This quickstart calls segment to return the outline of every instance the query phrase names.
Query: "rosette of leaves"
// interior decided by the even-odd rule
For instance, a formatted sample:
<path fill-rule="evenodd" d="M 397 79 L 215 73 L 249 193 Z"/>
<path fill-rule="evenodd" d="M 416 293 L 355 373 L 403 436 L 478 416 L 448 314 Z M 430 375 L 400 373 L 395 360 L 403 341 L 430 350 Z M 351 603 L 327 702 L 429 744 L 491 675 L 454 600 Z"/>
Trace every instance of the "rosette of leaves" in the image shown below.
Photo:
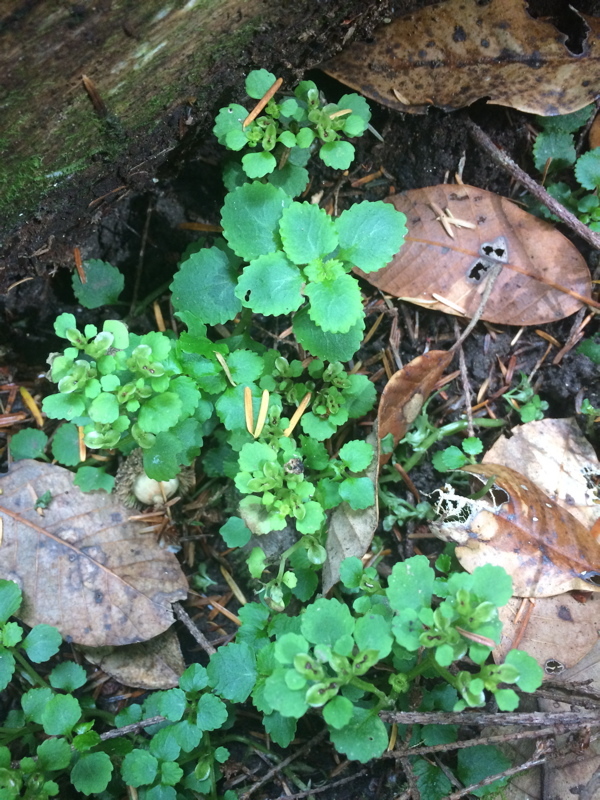
<path fill-rule="evenodd" d="M 70 314 L 61 314 L 55 322 L 55 333 L 71 342 L 63 353 L 50 355 L 49 379 L 58 384 L 58 393 L 44 398 L 43 409 L 49 418 L 68 420 L 83 428 L 85 445 L 92 449 L 121 447 L 129 450 L 135 443 L 144 450 L 144 468 L 148 476 L 159 481 L 173 479 L 182 464 L 189 466 L 199 451 L 202 441 L 202 424 L 211 414 L 212 406 L 204 401 L 194 380 L 185 374 L 175 355 L 176 343 L 163 333 L 153 332 L 140 336 L 130 333 L 124 323 L 116 320 L 105 321 L 102 333 L 94 325 L 87 325 L 82 334 L 75 326 L 75 318 Z"/>
<path fill-rule="evenodd" d="M 336 104 L 324 102 L 316 85 L 311 81 L 303 81 L 296 88 L 293 95 L 278 101 L 272 97 L 260 115 L 247 125 L 243 124 L 249 112 L 242 106 L 235 103 L 219 110 L 213 130 L 219 142 L 228 149 L 242 153 L 241 162 L 232 162 L 226 167 L 225 182 L 229 191 L 248 179 L 264 178 L 293 197 L 301 193 L 308 182 L 308 172 L 304 168 L 312 150 L 319 146 L 319 156 L 328 167 L 347 170 L 354 158 L 354 146 L 342 136 L 352 138 L 362 135 L 369 124 L 370 112 L 367 102 L 361 95 L 345 94 Z M 267 69 L 250 71 L 246 79 L 245 86 L 248 97 L 257 100 L 261 99 L 277 80 Z"/>

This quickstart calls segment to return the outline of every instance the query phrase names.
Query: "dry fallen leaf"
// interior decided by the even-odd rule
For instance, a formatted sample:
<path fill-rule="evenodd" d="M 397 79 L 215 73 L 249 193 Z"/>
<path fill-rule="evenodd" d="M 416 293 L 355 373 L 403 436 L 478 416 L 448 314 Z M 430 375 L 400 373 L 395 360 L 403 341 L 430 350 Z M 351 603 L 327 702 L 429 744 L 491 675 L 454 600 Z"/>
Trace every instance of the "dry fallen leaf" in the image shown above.
<path fill-rule="evenodd" d="M 572 314 L 582 307 L 582 301 L 568 292 L 587 298 L 591 296 L 591 278 L 586 262 L 575 246 L 552 225 L 524 211 L 507 199 L 488 191 L 465 185 L 440 184 L 436 186 L 412 190 L 386 199 L 406 215 L 408 233 L 400 250 L 387 267 L 367 275 L 357 270 L 369 283 L 387 293 L 436 310 L 471 317 L 479 308 L 488 273 L 498 263 L 502 267 L 481 318 L 491 322 L 516 325 L 544 324 Z M 465 222 L 475 227 L 457 227 L 456 222 Z M 455 237 L 449 237 L 448 226 Z M 435 299 L 432 292 L 443 299 Z"/>
<path fill-rule="evenodd" d="M 392 433 L 394 446 L 398 444 L 421 411 L 423 405 L 453 358 L 455 353 L 447 351 L 430 351 L 414 359 L 402 369 L 394 373 L 386 385 L 381 396 L 378 411 L 378 427 L 380 441 L 388 435 Z M 380 454 L 380 466 L 388 462 L 392 452 Z"/>
<path fill-rule="evenodd" d="M 527 477 L 552 499 L 564 508 L 589 529 L 600 517 L 600 463 L 591 444 L 582 434 L 574 418 L 537 420 L 511 428 L 511 437 L 501 436 L 484 456 L 483 463 L 502 464 L 518 471 Z"/>
<path fill-rule="evenodd" d="M 326 546 L 327 558 L 323 566 L 323 595 L 327 594 L 330 590 L 340 579 L 340 565 L 344 559 L 353 556 L 360 558 L 367 552 L 378 524 L 379 511 L 378 507 L 377 490 L 379 463 L 379 441 L 376 424 L 366 440 L 374 447 L 375 455 L 371 464 L 364 474 L 373 480 L 375 487 L 375 504 L 363 510 L 353 510 L 345 501 L 333 511 L 329 521 Z"/>
<path fill-rule="evenodd" d="M 503 626 L 500 644 L 492 651 L 497 664 L 503 661 L 508 651 L 515 647 L 528 653 L 541 665 L 547 677 L 553 677 L 576 665 L 597 643 L 600 635 L 600 596 L 594 595 L 585 603 L 579 602 L 569 593 L 548 597 L 538 598 L 533 601 L 526 598 L 513 597 L 506 605 L 498 610 Z"/>
<path fill-rule="evenodd" d="M 513 594 L 520 597 L 542 597 L 555 595 L 575 589 L 600 592 L 600 586 L 592 580 L 600 574 L 600 546 L 581 523 L 553 501 L 525 476 L 504 466 L 495 464 L 469 465 L 462 470 L 475 475 L 477 487 L 481 488 L 489 478 L 496 476 L 493 485 L 484 498 L 474 501 L 444 492 L 447 510 L 453 507 L 452 513 L 431 524 L 432 531 L 442 539 L 457 542 L 456 555 L 463 568 L 471 572 L 478 566 L 488 563 L 504 567 L 513 580 Z"/>
<path fill-rule="evenodd" d="M 401 17 L 375 30 L 367 43 L 355 42 L 339 55 L 320 66 L 326 73 L 370 98 L 397 110 L 422 114 L 431 104 L 448 110 L 464 107 L 485 96 L 490 103 L 512 107 L 527 112 L 550 116 L 576 111 L 594 101 L 600 84 L 600 21 L 571 10 L 581 18 L 588 32 L 581 54 L 570 52 L 565 43 L 567 38 L 548 21 L 533 18 L 527 13 L 525 0 L 494 0 L 484 3 L 473 0 L 450 0 Z"/>
<path fill-rule="evenodd" d="M 185 664 L 177 636 L 174 631 L 170 629 L 146 642 L 118 647 L 81 647 L 86 659 L 126 686 L 150 690 L 162 690 L 177 686 L 180 678 L 185 669 Z"/>
<path fill-rule="evenodd" d="M 0 550 L 0 577 L 17 582 L 21 587 L 25 600 L 18 617 L 29 626 L 44 623 L 57 627 L 67 641 L 93 646 L 130 644 L 147 640 L 165 631 L 174 620 L 170 604 L 187 596 L 187 582 L 175 556 L 159 546 L 153 537 L 139 533 L 142 524 L 127 521 L 131 511 L 104 492 L 84 493 L 73 483 L 73 473 L 61 467 L 26 459 L 13 464 L 7 475 L 0 479 L 0 518 L 4 523 L 4 532 Z M 52 499 L 42 519 L 34 508 L 36 498 L 49 491 Z"/>

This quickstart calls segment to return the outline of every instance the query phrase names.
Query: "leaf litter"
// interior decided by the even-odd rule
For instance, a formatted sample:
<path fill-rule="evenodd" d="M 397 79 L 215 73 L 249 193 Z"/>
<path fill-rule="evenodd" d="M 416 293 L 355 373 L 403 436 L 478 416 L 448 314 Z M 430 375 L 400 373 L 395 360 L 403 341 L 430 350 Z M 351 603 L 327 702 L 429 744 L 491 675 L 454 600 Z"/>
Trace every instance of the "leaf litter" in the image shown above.
<path fill-rule="evenodd" d="M 187 581 L 174 554 L 159 546 L 154 538 L 140 533 L 141 523 L 127 521 L 131 512 L 112 495 L 101 492 L 84 493 L 73 483 L 74 473 L 58 466 L 25 459 L 14 464 L 9 473 L 0 479 L 0 516 L 3 521 L 3 535 L 0 551 L 0 578 L 18 582 L 26 599 L 19 616 L 30 627 L 42 623 L 56 627 L 67 641 L 91 646 L 122 645 L 145 641 L 165 631 L 174 621 L 171 604 L 187 597 Z M 35 503 L 47 491 L 52 499 L 42 518 L 36 513 Z"/>

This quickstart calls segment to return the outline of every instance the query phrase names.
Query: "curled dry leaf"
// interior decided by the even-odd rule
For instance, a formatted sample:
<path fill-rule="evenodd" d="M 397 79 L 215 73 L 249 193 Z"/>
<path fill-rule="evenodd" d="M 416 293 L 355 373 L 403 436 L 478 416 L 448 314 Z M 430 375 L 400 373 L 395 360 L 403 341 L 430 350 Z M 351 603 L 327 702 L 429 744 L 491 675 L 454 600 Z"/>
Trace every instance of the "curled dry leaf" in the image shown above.
<path fill-rule="evenodd" d="M 592 446 L 581 432 L 574 418 L 537 420 L 511 428 L 511 437 L 501 436 L 484 456 L 483 463 L 501 464 L 517 470 L 587 527 L 591 528 L 600 517 L 600 463 Z"/>
<path fill-rule="evenodd" d="M 503 625 L 500 643 L 492 653 L 497 663 L 502 662 L 510 649 L 517 648 L 528 653 L 537 660 L 544 670 L 546 677 L 555 677 L 577 664 L 599 641 L 600 613 L 600 596 L 594 595 L 586 602 L 580 603 L 569 593 L 548 597 L 538 598 L 533 601 L 527 598 L 513 597 L 506 605 L 499 609 L 499 615 Z"/>
<path fill-rule="evenodd" d="M 370 465 L 364 474 L 373 481 L 375 488 L 375 504 L 365 509 L 359 510 L 354 510 L 345 502 L 336 508 L 331 515 L 328 527 L 326 548 L 327 558 L 323 566 L 323 595 L 327 594 L 340 579 L 340 565 L 344 559 L 353 556 L 360 558 L 367 552 L 378 524 L 379 512 L 377 491 L 379 463 L 379 441 L 376 423 L 371 433 L 366 440 L 375 449 L 375 455 Z"/>
<path fill-rule="evenodd" d="M 585 261 L 575 246 L 550 224 L 524 211 L 507 199 L 488 191 L 465 185 L 442 185 L 412 190 L 386 199 L 406 215 L 408 233 L 400 250 L 387 267 L 368 275 L 358 272 L 370 283 L 387 293 L 436 310 L 471 317 L 478 310 L 489 272 L 498 264 L 503 265 L 481 318 L 490 322 L 517 325 L 542 324 L 560 319 L 577 311 L 582 305 L 582 299 L 591 297 L 591 277 Z M 437 301 L 432 292 L 444 299 Z M 460 227 L 463 222 L 474 227 Z"/>
<path fill-rule="evenodd" d="M 482 488 L 490 478 L 494 478 L 493 486 L 483 499 L 475 500 L 459 497 L 449 492 L 442 493 L 442 519 L 430 524 L 433 532 L 442 539 L 458 543 L 456 554 L 461 565 L 470 573 L 478 566 L 488 563 L 504 567 L 513 580 L 513 594 L 520 597 L 542 597 L 556 595 L 571 590 L 600 591 L 600 585 L 592 581 L 600 575 L 600 546 L 582 524 L 552 500 L 525 476 L 505 466 L 493 464 L 469 465 L 462 470 L 475 475 L 477 488 Z"/>
<path fill-rule="evenodd" d="M 320 66 L 325 72 L 368 97 L 397 110 L 422 114 L 431 104 L 449 110 L 464 107 L 483 97 L 491 103 L 512 107 L 527 112 L 550 116 L 576 111 L 594 101 L 600 81 L 600 20 L 571 11 L 583 19 L 587 34 L 581 53 L 572 53 L 565 44 L 567 38 L 548 21 L 533 18 L 527 13 L 525 0 L 496 0 L 485 4 L 469 0 L 449 0 L 400 17 L 374 31 L 368 43 L 355 42 L 339 55 Z"/>
<path fill-rule="evenodd" d="M 31 626 L 42 623 L 55 626 L 68 641 L 91 646 L 120 645 L 144 641 L 164 632 L 174 620 L 170 604 L 187 596 L 187 582 L 175 556 L 160 547 L 152 537 L 139 533 L 142 524 L 128 521 L 130 511 L 112 496 L 103 492 L 83 493 L 73 482 L 73 473 L 61 467 L 26 459 L 14 464 L 8 474 L 0 480 L 0 515 L 4 529 L 0 552 L 0 577 L 17 582 L 21 587 L 25 600 L 19 614 L 21 620 Z M 47 491 L 53 497 L 42 518 L 35 511 L 36 499 Z"/>
<path fill-rule="evenodd" d="M 433 390 L 455 355 L 448 351 L 430 351 L 413 360 L 393 375 L 386 385 L 381 396 L 378 411 L 378 428 L 380 441 L 388 435 L 392 434 L 394 447 L 399 443 L 420 412 L 423 405 Z M 391 453 L 380 453 L 380 467 L 389 460 Z"/>
<path fill-rule="evenodd" d="M 174 631 L 170 629 L 146 642 L 118 647 L 81 647 L 87 660 L 124 685 L 147 690 L 162 690 L 172 688 L 178 685 L 179 679 L 185 669 L 185 664 L 177 636 Z"/>

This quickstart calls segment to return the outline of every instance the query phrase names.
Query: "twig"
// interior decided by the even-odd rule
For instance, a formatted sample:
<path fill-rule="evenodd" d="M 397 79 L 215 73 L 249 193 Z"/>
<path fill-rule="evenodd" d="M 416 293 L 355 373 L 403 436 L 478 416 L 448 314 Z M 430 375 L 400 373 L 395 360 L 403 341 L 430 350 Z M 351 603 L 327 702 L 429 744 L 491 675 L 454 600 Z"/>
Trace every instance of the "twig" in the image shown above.
<path fill-rule="evenodd" d="M 486 283 L 479 306 L 473 315 L 469 323 L 459 338 L 451 348 L 452 352 L 458 350 L 479 321 L 484 311 L 494 286 L 503 269 L 504 263 L 497 261 L 490 269 L 487 275 Z"/>
<path fill-rule="evenodd" d="M 212 645 L 192 620 L 180 603 L 176 602 L 173 607 L 178 618 L 186 627 L 192 635 L 209 656 L 211 656 L 216 652 L 216 648 Z"/>
<path fill-rule="evenodd" d="M 471 438 L 475 436 L 471 398 L 472 392 L 469 380 L 464 352 L 462 344 L 458 348 L 459 360 L 459 364 L 465 399 L 465 409 L 467 420 L 468 430 L 468 434 Z M 460 339 L 460 331 L 457 319 L 453 317 L 455 335 Z"/>
<path fill-rule="evenodd" d="M 545 763 L 545 757 L 541 758 L 535 758 L 515 767 L 508 769 L 501 773 L 490 776 L 475 784 L 472 784 L 458 791 L 446 796 L 444 800 L 457 800 L 470 794 L 475 790 L 491 784 L 497 780 L 514 775 Z"/>
<path fill-rule="evenodd" d="M 153 199 L 151 198 L 148 203 L 145 221 L 142 234 L 135 279 L 134 287 L 129 312 L 132 315 L 136 305 L 140 287 L 147 241 L 148 237 L 150 220 L 153 209 Z"/>
<path fill-rule="evenodd" d="M 500 743 L 522 739 L 541 738 L 556 735 L 557 731 L 556 727 L 548 727 L 537 730 L 514 731 L 507 733 L 493 736 L 479 737 L 468 740 L 459 740 L 455 742 L 438 744 L 436 745 L 412 747 L 401 750 L 386 751 L 382 757 L 387 758 L 396 758 L 428 754 L 438 752 L 445 752 L 456 749 L 463 749 L 484 744 L 491 744 Z"/>
<path fill-rule="evenodd" d="M 366 770 L 364 769 L 352 775 L 332 783 L 328 783 L 323 786 L 315 788 L 311 788 L 300 792 L 289 795 L 281 795 L 275 800 L 300 800 L 303 798 L 309 797 L 314 794 L 320 793 L 340 786 L 349 783 L 366 774 Z"/>
<path fill-rule="evenodd" d="M 386 722 L 395 722 L 399 724 L 436 724 L 483 725 L 533 725 L 575 727 L 586 725 L 600 725 L 600 711 L 536 712 L 511 713 L 507 712 L 498 713 L 474 712 L 417 712 L 382 712 L 379 717 Z"/>
<path fill-rule="evenodd" d="M 477 144 L 485 150 L 495 162 L 526 188 L 537 200 L 543 204 L 564 223 L 595 249 L 600 249 L 600 234 L 593 232 L 572 213 L 568 210 L 514 162 L 506 153 L 496 146 L 483 130 L 470 119 L 466 119 L 466 125 Z"/>
<path fill-rule="evenodd" d="M 324 738 L 326 731 L 325 729 L 307 742 L 297 751 L 283 760 L 277 765 L 270 770 L 255 784 L 242 794 L 242 800 L 246 800 L 258 789 L 270 780 L 289 765 L 293 761 L 309 751 Z M 298 795 L 292 795 L 300 797 L 305 796 L 302 792 Z M 289 796 L 285 797 L 289 800 Z"/>
<path fill-rule="evenodd" d="M 109 739 L 115 738 L 138 732 L 143 728 L 147 727 L 167 721 L 166 717 L 160 716 L 156 716 L 151 718 L 143 719 L 138 722 L 127 725 L 120 728 L 113 729 L 101 734 L 100 737 L 103 741 Z"/>

